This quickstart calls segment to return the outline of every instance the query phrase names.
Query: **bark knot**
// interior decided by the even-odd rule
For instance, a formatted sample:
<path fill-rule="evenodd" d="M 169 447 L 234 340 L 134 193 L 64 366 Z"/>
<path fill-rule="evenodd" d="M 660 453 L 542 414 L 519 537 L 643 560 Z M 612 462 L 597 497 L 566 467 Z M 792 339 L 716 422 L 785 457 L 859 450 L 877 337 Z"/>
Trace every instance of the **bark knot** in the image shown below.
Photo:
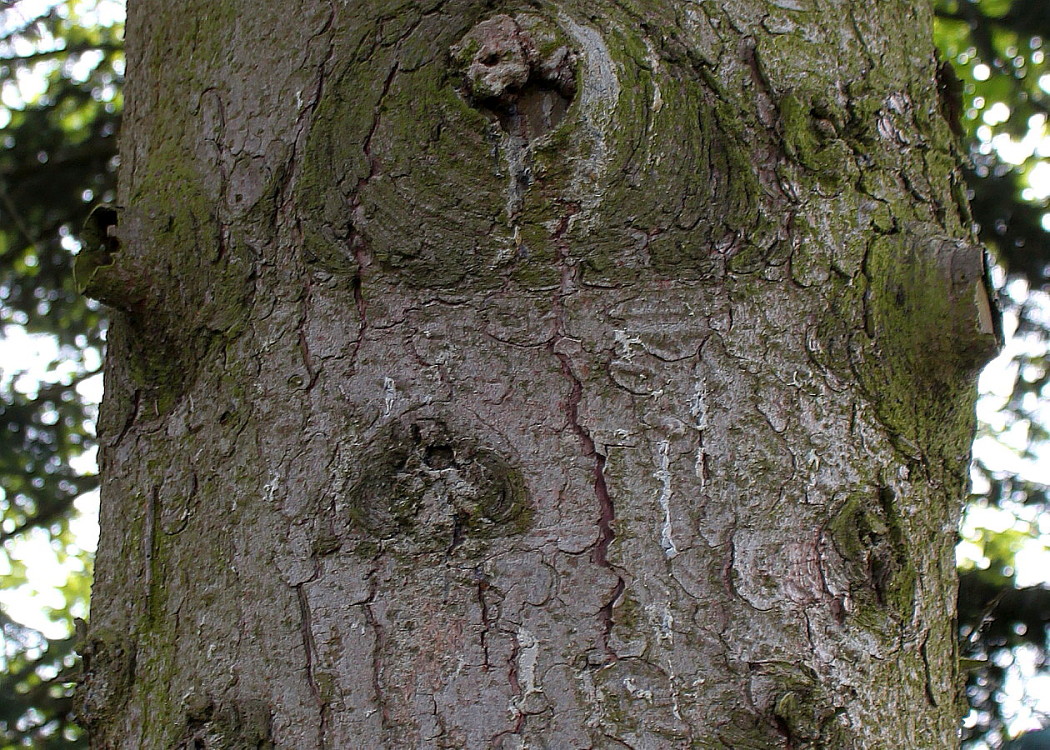
<path fill-rule="evenodd" d="M 520 533 L 528 526 L 530 515 L 522 476 L 509 459 L 439 420 L 420 419 L 407 424 L 394 423 L 373 440 L 374 449 L 362 456 L 360 472 L 349 491 L 352 520 L 372 539 L 380 539 L 388 546 L 410 549 L 417 553 L 428 552 L 468 554 L 488 539 Z"/>
<path fill-rule="evenodd" d="M 534 15 L 520 14 L 514 17 L 501 14 L 478 23 L 450 50 L 454 66 L 463 75 L 463 91 L 473 105 L 494 114 L 508 133 L 534 138 L 550 130 L 562 120 L 575 95 L 578 54 L 568 43 L 567 37 L 547 20 Z"/>

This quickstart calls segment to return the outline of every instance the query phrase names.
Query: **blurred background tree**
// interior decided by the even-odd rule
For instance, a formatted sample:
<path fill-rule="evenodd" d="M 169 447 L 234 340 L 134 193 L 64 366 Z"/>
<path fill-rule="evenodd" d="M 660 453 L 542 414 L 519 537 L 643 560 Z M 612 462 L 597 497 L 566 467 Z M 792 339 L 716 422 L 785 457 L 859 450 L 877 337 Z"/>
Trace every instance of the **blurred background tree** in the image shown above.
<path fill-rule="evenodd" d="M 1048 449 L 1050 354 L 1050 157 L 1050 4 L 1045 0 L 936 0 L 936 42 L 943 58 L 952 64 L 957 78 L 942 70 L 942 89 L 949 98 L 959 93 L 960 144 L 968 163 L 969 200 L 980 237 L 995 258 L 1010 341 L 1003 356 L 983 375 L 979 434 L 974 448 L 974 494 L 961 530 L 959 621 L 962 657 L 967 668 L 967 696 L 971 710 L 963 726 L 964 748 L 999 747 L 1009 737 L 1008 722 L 1036 727 L 1046 719 L 1040 712 L 1050 710 L 1050 679 L 1047 675 L 1047 627 L 1050 622 L 1050 591 L 1045 584 L 1050 568 L 1045 541 L 1050 530 L 1047 511 L 1050 456 Z"/>
<path fill-rule="evenodd" d="M 106 0 L 69 1 L 9 0 L 0 4 L 0 328 L 0 555 L 0 587 L 8 594 L 0 599 L 0 747 L 87 747 L 71 718 L 71 684 L 75 670 L 73 617 L 86 616 L 91 560 L 73 530 L 77 498 L 89 498 L 96 485 L 92 460 L 94 408 L 90 387 L 96 384 L 105 324 L 98 306 L 75 293 L 71 270 L 77 232 L 93 203 L 113 200 L 122 75 L 122 4 Z M 35 570 L 57 567 L 65 581 L 42 609 L 35 629 L 13 617 L 10 611 L 32 591 Z"/>
<path fill-rule="evenodd" d="M 122 0 L 0 0 L 0 573 L 0 749 L 87 747 L 71 716 L 71 693 L 75 677 L 74 618 L 86 616 L 90 571 L 90 532 L 75 533 L 78 512 L 91 518 L 93 490 L 93 423 L 105 322 L 98 307 L 74 293 L 71 268 L 79 228 L 94 203 L 113 201 L 122 68 Z M 974 496 L 961 531 L 959 620 L 961 652 L 968 669 L 967 695 L 971 709 L 963 728 L 965 748 L 999 748 L 1010 735 L 1009 722 L 1037 725 L 1050 705 L 1050 694 L 1040 706 L 1034 685 L 1050 684 L 1046 667 L 1050 593 L 1043 581 L 1050 564 L 1044 541 L 1050 531 L 1048 500 L 1047 440 L 1050 421 L 1050 217 L 1050 65 L 1043 46 L 1050 37 L 1050 3 L 1045 0 L 936 0 L 938 48 L 957 76 L 943 67 L 940 78 L 947 115 L 959 114 L 959 147 L 969 164 L 969 197 L 982 240 L 994 253 L 1011 340 L 1006 353 L 982 378 L 981 430 L 975 447 Z M 28 625 L 26 594 L 50 594 L 47 605 L 34 604 L 36 626 Z M 62 579 L 51 592 L 36 592 L 43 568 Z"/>

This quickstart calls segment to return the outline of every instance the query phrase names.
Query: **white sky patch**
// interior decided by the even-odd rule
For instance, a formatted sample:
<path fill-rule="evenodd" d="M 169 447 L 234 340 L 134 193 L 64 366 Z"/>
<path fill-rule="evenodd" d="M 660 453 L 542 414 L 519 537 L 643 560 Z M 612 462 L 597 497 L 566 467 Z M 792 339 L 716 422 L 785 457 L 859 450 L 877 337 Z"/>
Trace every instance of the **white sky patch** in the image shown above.
<path fill-rule="evenodd" d="M 1010 398 L 1016 376 L 1034 383 L 1044 374 L 1034 368 L 1018 372 L 1018 358 L 1026 355 L 1038 358 L 1046 347 L 1037 335 L 1015 335 L 1018 323 L 1015 312 L 1006 311 L 1003 321 L 1007 342 L 1001 354 L 983 369 L 978 384 L 980 395 L 976 409 L 979 422 L 986 426 L 985 433 L 978 437 L 974 445 L 974 455 L 992 470 L 1019 475 L 1028 480 L 1050 485 L 1050 446 L 1034 446 L 1034 454 L 1028 456 L 1030 424 L 1023 420 L 1014 420 L 1003 410 Z M 1023 281 L 1010 282 L 1004 292 L 1005 296 L 1032 306 L 1030 315 L 1039 322 L 1050 327 L 1050 296 L 1043 292 L 1029 289 Z M 1050 400 L 1033 397 L 1025 406 L 1039 424 L 1050 425 Z"/>
<path fill-rule="evenodd" d="M 1046 138 L 1046 117 L 1042 114 L 1033 116 L 1029 119 L 1027 133 L 1020 139 L 1015 139 L 1007 133 L 1000 133 L 991 137 L 991 146 L 998 154 L 1001 160 L 1014 165 L 1020 165 L 1034 156 L 1042 157 L 1050 144 Z M 1046 180 L 1036 173 L 1035 182 L 1041 185 Z M 989 122 L 986 113 L 985 122 Z M 1030 172 L 1030 183 L 1033 178 Z"/>
<path fill-rule="evenodd" d="M 60 589 L 71 574 L 81 574 L 85 572 L 83 566 L 76 564 L 75 558 L 69 558 L 65 564 L 60 563 L 57 551 L 44 532 L 39 531 L 30 534 L 16 544 L 8 543 L 6 547 L 11 558 L 23 562 L 29 570 L 29 583 L 16 588 L 0 590 L 0 602 L 9 616 L 21 624 L 39 631 L 49 638 L 60 638 L 70 635 L 63 624 L 52 621 L 48 614 L 48 609 L 62 609 L 66 604 Z M 0 573 L 7 573 L 9 569 L 7 556 L 0 554 Z M 75 616 L 86 617 L 86 612 L 73 612 Z"/>
<path fill-rule="evenodd" d="M 68 636 L 64 625 L 51 622 L 47 609 L 62 609 L 65 603 L 61 589 L 71 575 L 82 575 L 87 572 L 76 556 L 82 551 L 94 553 L 98 538 L 98 491 L 80 496 L 74 501 L 75 514 L 70 524 L 76 541 L 64 549 L 43 530 L 36 530 L 5 545 L 6 555 L 0 555 L 0 573 L 9 572 L 8 557 L 26 564 L 28 583 L 17 588 L 0 590 L 0 604 L 13 619 L 52 638 Z M 31 397 L 38 393 L 41 384 L 67 381 L 77 373 L 77 365 L 66 358 L 53 337 L 43 334 L 29 335 L 18 325 L 5 325 L 0 331 L 0 385 Z M 77 384 L 76 391 L 89 404 L 97 405 L 102 395 L 102 378 L 100 373 Z M 96 450 L 92 449 L 71 461 L 72 468 L 82 475 L 97 472 Z M 92 369 L 100 367 L 100 354 L 92 349 L 85 352 L 85 365 Z M 87 613 L 73 611 L 74 616 L 85 617 Z"/>
<path fill-rule="evenodd" d="M 43 530 L 37 530 L 5 544 L 6 555 L 0 555 L 0 571 L 9 568 L 9 559 L 24 563 L 28 573 L 27 583 L 19 588 L 0 590 L 0 603 L 12 618 L 53 638 L 66 636 L 65 627 L 50 620 L 46 608 L 62 609 L 66 604 L 60 589 L 71 575 L 86 575 L 85 567 L 76 557 L 83 551 L 94 553 L 98 538 L 98 492 L 90 492 L 74 500 L 75 515 L 70 523 L 76 542 L 63 548 Z M 67 382 L 78 373 L 78 365 L 72 352 L 63 352 L 52 336 L 27 334 L 19 325 L 5 325 L 0 331 L 0 385 L 30 397 L 37 395 L 42 383 Z M 70 2 L 51 0 L 21 0 L 17 3 L 0 5 L 0 38 L 0 52 L 4 55 L 28 55 L 37 51 L 59 49 L 63 43 L 46 34 L 35 39 L 10 34 L 53 9 L 63 18 L 76 17 L 86 25 L 111 26 L 124 21 L 126 4 L 121 0 L 74 0 Z M 17 72 L 14 80 L 6 82 L 0 90 L 0 127 L 5 127 L 11 120 L 10 109 L 20 109 L 40 99 L 47 87 L 45 76 L 62 64 L 57 59 L 44 61 Z M 100 373 L 78 383 L 75 388 L 79 396 L 89 405 L 97 406 L 102 397 L 102 377 Z M 71 467 L 80 474 L 96 473 L 96 451 L 92 449 L 71 460 Z M 88 370 L 97 370 L 101 364 L 100 351 L 84 350 L 80 364 Z M 79 79 L 89 75 L 88 66 L 96 62 L 86 54 L 73 64 L 72 73 Z M 72 611 L 73 616 L 86 617 L 86 612 Z"/>
<path fill-rule="evenodd" d="M 0 3 L 0 56 L 28 56 L 40 51 L 60 50 L 65 48 L 65 41 L 51 36 L 45 30 L 35 38 L 11 33 L 29 26 L 30 22 L 54 9 L 55 13 L 62 18 L 73 17 L 86 27 L 97 26 L 111 27 L 124 21 L 126 13 L 124 0 L 75 0 L 59 2 L 52 0 L 18 0 L 9 6 Z M 14 79 L 6 80 L 0 90 L 0 128 L 7 126 L 11 119 L 10 110 L 20 109 L 39 100 L 47 91 L 47 76 L 63 64 L 58 58 L 42 60 L 16 71 Z M 67 69 L 74 80 L 83 82 L 104 55 L 101 51 L 91 50 L 66 61 Z M 122 63 L 113 66 L 122 72 Z"/>
<path fill-rule="evenodd" d="M 90 76 L 91 72 L 100 64 L 104 57 L 103 51 L 98 50 L 90 50 L 80 54 L 75 58 L 67 63 L 67 69 L 71 77 L 75 82 L 80 83 L 86 82 Z"/>
<path fill-rule="evenodd" d="M 1034 446 L 1034 455 L 1028 455 L 1030 426 L 1025 420 L 1012 421 L 1003 409 L 1011 396 L 1014 381 L 1018 374 L 1018 356 L 1041 354 L 1045 345 L 1035 336 L 1017 336 L 1017 313 L 1006 311 L 1003 322 L 1007 342 L 1001 354 L 984 368 L 978 382 L 980 396 L 976 408 L 978 419 L 985 431 L 974 442 L 973 455 L 992 471 L 1016 475 L 1030 481 L 1050 485 L 1050 446 Z M 983 570 L 992 562 L 982 554 L 981 529 L 999 533 L 1013 531 L 1031 535 L 1020 543 L 1015 555 L 1018 585 L 1027 586 L 1050 583 L 1050 517 L 1040 514 L 1037 507 L 1007 502 L 1001 507 L 973 505 L 968 508 L 960 528 L 961 541 L 956 550 L 956 559 L 962 565 L 972 565 Z M 1050 294 L 1030 289 L 1024 281 L 1013 281 L 1003 289 L 1003 295 L 1019 303 L 1023 301 L 1034 306 L 1030 315 L 1050 327 Z M 1050 402 L 1045 399 L 1027 405 L 1040 424 L 1050 424 Z M 990 488 L 982 477 L 974 475 L 973 490 L 976 495 L 986 493 Z M 1041 372 L 1020 373 L 1030 379 L 1041 377 Z"/>
<path fill-rule="evenodd" d="M 125 0 L 82 0 L 75 4 L 75 15 L 86 25 L 96 25 L 109 27 L 124 21 L 126 14 Z"/>
<path fill-rule="evenodd" d="M 1040 674 L 1038 665 L 1039 655 L 1038 650 L 1029 645 L 1023 645 L 1013 651 L 1013 663 L 1007 666 L 1004 690 L 1003 713 L 1009 720 L 1009 728 L 1013 738 L 1024 732 L 1042 728 L 1045 724 L 1045 717 L 1050 715 L 1050 675 Z"/>
<path fill-rule="evenodd" d="M 960 528 L 961 540 L 956 549 L 956 559 L 962 565 L 986 570 L 992 561 L 983 555 L 982 540 L 982 529 L 999 534 L 1007 532 L 1018 533 L 1018 545 L 1014 557 L 1017 585 L 1023 587 L 1050 583 L 1050 550 L 1047 543 L 1050 532 L 1050 518 L 1036 507 L 1007 501 L 1000 507 L 984 505 L 971 505 L 967 510 Z"/>
<path fill-rule="evenodd" d="M 50 9 L 60 4 L 54 0 L 22 0 L 9 7 L 3 7 L 0 17 L 0 34 L 4 35 L 25 25 L 27 21 L 44 14 Z"/>
<path fill-rule="evenodd" d="M 77 363 L 60 349 L 54 337 L 44 334 L 29 334 L 19 325 L 5 325 L 0 330 L 0 383 L 5 387 L 13 385 L 14 390 L 24 395 L 34 396 L 42 383 L 51 384 L 69 380 L 79 373 Z M 76 387 L 77 392 L 88 401 L 97 404 L 101 397 L 102 381 L 100 374 L 82 381 Z M 85 349 L 83 357 L 83 366 L 89 370 L 97 370 L 101 365 L 101 353 L 92 349 Z"/>
<path fill-rule="evenodd" d="M 5 35 L 14 30 L 25 26 L 27 22 L 46 13 L 54 8 L 61 18 L 74 17 L 85 26 L 102 26 L 109 27 L 124 21 L 126 14 L 126 4 L 124 0 L 17 0 L 9 7 L 4 7 L 0 13 L 0 35 Z"/>
<path fill-rule="evenodd" d="M 1002 102 L 997 101 L 985 110 L 982 116 L 982 121 L 987 124 L 994 126 L 1005 122 L 1010 119 L 1011 111 L 1009 106 Z"/>
<path fill-rule="evenodd" d="M 98 491 L 91 491 L 74 500 L 76 515 L 69 524 L 76 542 L 62 549 L 59 542 L 51 539 L 47 533 L 38 529 L 18 540 L 5 544 L 7 555 L 0 555 L 0 574 L 9 572 L 8 556 L 27 565 L 28 580 L 25 585 L 10 589 L 0 589 L 0 601 L 6 613 L 19 623 L 39 631 L 49 638 L 61 638 L 69 635 L 64 624 L 51 621 L 47 609 L 63 609 L 66 603 L 60 589 L 72 575 L 87 575 L 87 570 L 77 557 L 82 551 L 94 555 L 98 540 Z M 87 609 L 72 608 L 74 617 L 87 618 Z"/>
<path fill-rule="evenodd" d="M 1033 167 L 1029 174 L 1029 180 L 1030 186 L 1025 192 L 1027 197 L 1033 200 L 1044 200 L 1050 197 L 1050 163 L 1042 161 Z"/>

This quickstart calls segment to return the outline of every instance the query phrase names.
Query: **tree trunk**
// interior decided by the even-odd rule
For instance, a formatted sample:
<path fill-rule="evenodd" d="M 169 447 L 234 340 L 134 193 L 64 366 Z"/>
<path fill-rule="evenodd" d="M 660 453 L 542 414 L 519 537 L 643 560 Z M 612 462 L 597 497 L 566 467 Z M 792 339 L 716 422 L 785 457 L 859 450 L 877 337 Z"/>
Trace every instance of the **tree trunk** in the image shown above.
<path fill-rule="evenodd" d="M 938 92 L 926 3 L 775 0 L 526 3 L 374 0 L 360 3 L 139 0 L 130 4 L 121 206 L 86 291 L 114 308 L 101 419 L 102 528 L 81 698 L 95 748 L 946 748 L 955 744 L 961 701 L 955 653 L 953 548 L 973 426 L 974 373 L 995 343 L 981 299 L 982 274 Z"/>

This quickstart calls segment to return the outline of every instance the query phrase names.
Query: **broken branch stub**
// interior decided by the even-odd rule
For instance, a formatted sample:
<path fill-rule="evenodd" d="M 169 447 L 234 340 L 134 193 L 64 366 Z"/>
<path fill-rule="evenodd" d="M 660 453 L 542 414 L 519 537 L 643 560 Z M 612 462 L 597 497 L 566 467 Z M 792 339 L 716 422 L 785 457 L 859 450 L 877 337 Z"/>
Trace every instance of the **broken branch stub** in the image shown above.
<path fill-rule="evenodd" d="M 549 132 L 563 119 L 576 93 L 577 52 L 569 45 L 567 37 L 547 19 L 529 14 L 520 14 L 514 17 L 501 14 L 476 24 L 451 50 L 453 64 L 464 77 L 464 93 L 474 106 L 495 116 L 507 133 L 530 140 Z"/>

